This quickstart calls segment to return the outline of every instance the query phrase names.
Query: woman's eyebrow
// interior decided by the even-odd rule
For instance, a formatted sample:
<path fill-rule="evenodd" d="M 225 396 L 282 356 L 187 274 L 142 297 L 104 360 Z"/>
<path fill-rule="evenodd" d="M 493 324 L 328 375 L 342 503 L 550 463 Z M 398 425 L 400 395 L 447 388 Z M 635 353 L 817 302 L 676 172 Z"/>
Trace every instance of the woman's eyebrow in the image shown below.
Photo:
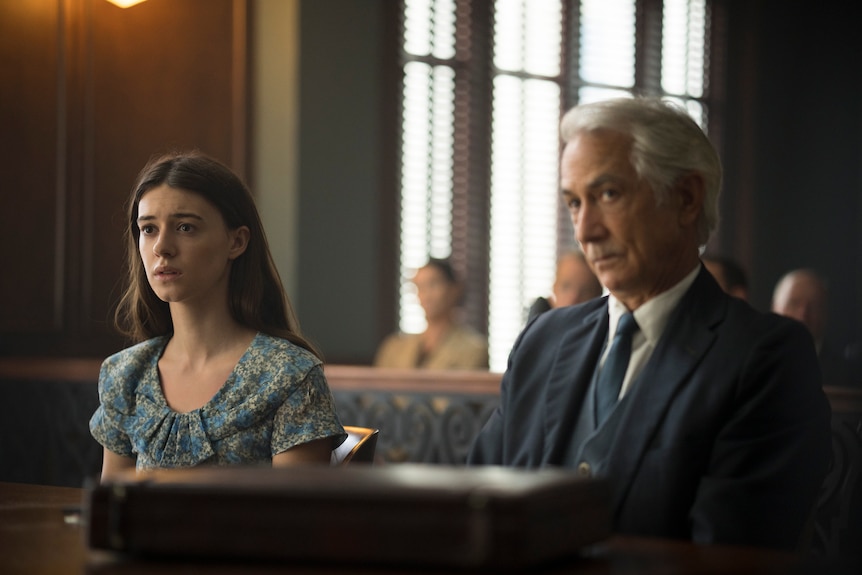
<path fill-rule="evenodd" d="M 177 212 L 169 215 L 170 218 L 175 219 L 194 219 L 202 221 L 203 219 L 201 216 L 195 213 L 187 212 Z M 137 219 L 139 222 L 143 221 L 147 221 L 156 219 L 156 216 L 152 215 L 140 215 Z"/>

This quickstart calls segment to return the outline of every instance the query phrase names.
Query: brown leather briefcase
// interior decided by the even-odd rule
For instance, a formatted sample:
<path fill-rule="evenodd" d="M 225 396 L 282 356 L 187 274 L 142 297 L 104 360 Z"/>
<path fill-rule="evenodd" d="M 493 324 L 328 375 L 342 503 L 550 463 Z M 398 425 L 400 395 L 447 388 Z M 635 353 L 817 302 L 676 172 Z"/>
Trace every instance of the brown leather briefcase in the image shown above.
<path fill-rule="evenodd" d="M 526 470 L 495 467 L 453 467 L 416 464 L 396 464 L 376 467 L 349 467 L 301 466 L 284 469 L 256 468 L 201 468 L 182 470 L 164 470 L 136 475 L 89 488 L 85 505 L 87 533 L 90 547 L 149 556 L 179 556 L 205 558 L 238 558 L 467 567 L 523 567 L 574 554 L 582 547 L 610 535 L 610 519 L 607 483 L 558 469 Z"/>

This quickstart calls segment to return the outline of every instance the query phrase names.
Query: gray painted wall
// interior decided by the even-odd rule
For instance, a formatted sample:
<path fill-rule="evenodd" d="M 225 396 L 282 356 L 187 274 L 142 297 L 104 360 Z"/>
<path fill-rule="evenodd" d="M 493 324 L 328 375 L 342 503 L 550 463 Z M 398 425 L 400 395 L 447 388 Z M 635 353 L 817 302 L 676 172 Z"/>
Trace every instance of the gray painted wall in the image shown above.
<path fill-rule="evenodd" d="M 378 321 L 381 316 L 377 295 L 382 283 L 389 280 L 379 273 L 380 210 L 378 196 L 381 184 L 381 80 L 383 23 L 382 12 L 386 4 L 393 8 L 396 4 L 383 0 L 328 0 L 300 2 L 300 87 L 299 220 L 298 310 L 303 329 L 310 338 L 320 345 L 328 361 L 339 363 L 369 363 L 377 346 Z"/>

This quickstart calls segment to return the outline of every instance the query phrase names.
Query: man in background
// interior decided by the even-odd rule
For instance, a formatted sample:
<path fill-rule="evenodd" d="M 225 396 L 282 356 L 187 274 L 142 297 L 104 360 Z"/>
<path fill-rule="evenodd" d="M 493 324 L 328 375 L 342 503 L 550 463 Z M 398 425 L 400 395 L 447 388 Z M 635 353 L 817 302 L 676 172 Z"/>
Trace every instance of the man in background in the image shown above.
<path fill-rule="evenodd" d="M 815 344 L 819 349 L 822 344 L 825 333 L 827 314 L 827 287 L 825 282 L 813 269 L 795 269 L 782 276 L 776 284 L 773 293 L 771 307 L 773 312 L 798 320 L 806 326 L 815 340 Z"/>
<path fill-rule="evenodd" d="M 572 250 L 559 257 L 557 261 L 554 283 L 552 287 L 552 294 L 550 298 L 539 297 L 531 306 L 528 315 L 528 321 L 539 314 L 554 308 L 574 305 L 584 302 L 602 295 L 602 286 L 587 263 L 583 253 L 579 250 Z"/>
<path fill-rule="evenodd" d="M 725 292 L 733 296 L 744 300 L 748 300 L 748 284 L 747 275 L 742 267 L 734 260 L 728 257 L 717 255 L 707 254 L 702 257 L 703 264 L 716 280 Z"/>
<path fill-rule="evenodd" d="M 852 374 L 858 371 L 852 357 L 852 345 L 845 348 L 837 346 L 826 337 L 828 313 L 828 288 L 826 280 L 814 270 L 809 268 L 802 268 L 789 271 L 776 282 L 772 297 L 771 308 L 775 313 L 795 319 L 807 327 L 814 340 L 823 377 L 823 385 L 846 386 L 862 386 L 862 381 L 851 381 Z"/>

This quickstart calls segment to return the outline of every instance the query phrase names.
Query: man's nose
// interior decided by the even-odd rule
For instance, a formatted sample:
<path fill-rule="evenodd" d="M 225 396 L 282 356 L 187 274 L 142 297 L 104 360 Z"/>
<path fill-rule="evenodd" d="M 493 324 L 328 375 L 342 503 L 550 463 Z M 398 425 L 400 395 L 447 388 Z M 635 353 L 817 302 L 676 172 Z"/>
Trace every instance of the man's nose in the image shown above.
<path fill-rule="evenodd" d="M 575 239 L 582 244 L 599 237 L 602 227 L 602 221 L 601 210 L 596 206 L 584 202 L 579 211 L 574 225 L 575 231 Z"/>

